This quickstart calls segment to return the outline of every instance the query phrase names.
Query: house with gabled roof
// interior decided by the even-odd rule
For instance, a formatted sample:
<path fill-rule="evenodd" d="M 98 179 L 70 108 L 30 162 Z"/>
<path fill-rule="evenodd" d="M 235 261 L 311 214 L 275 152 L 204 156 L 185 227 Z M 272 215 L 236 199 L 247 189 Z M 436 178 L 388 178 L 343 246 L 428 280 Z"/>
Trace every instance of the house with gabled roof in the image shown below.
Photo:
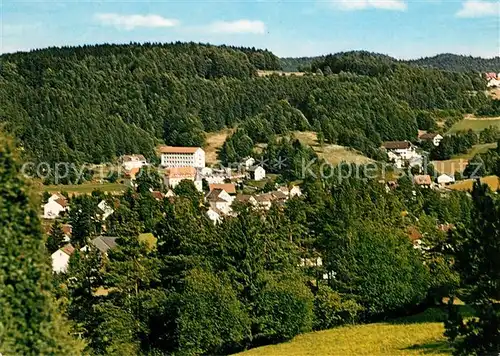
<path fill-rule="evenodd" d="M 224 214 L 228 214 L 232 211 L 231 206 L 235 198 L 231 196 L 223 189 L 217 188 L 212 190 L 207 194 L 206 199 L 210 206 L 216 210 L 221 212 Z"/>
<path fill-rule="evenodd" d="M 167 169 L 165 173 L 164 182 L 166 187 L 170 189 L 174 189 L 180 182 L 184 180 L 188 180 L 193 182 L 198 191 L 202 192 L 202 181 L 201 176 L 198 172 L 196 168 L 192 167 L 173 167 Z"/>
<path fill-rule="evenodd" d="M 421 141 L 425 141 L 430 142 L 435 146 L 437 147 L 443 139 L 443 136 L 437 133 L 425 133 L 421 135 L 420 134 L 419 138 Z"/>
<path fill-rule="evenodd" d="M 53 272 L 58 273 L 64 273 L 67 269 L 69 264 L 70 256 L 74 253 L 75 249 L 71 244 L 67 244 L 58 250 L 54 252 L 51 256 L 52 262 L 52 268 Z"/>
<path fill-rule="evenodd" d="M 227 193 L 230 195 L 236 195 L 236 185 L 232 183 L 223 183 L 221 184 L 209 184 L 209 191 L 211 191 L 215 189 L 222 189 Z"/>
<path fill-rule="evenodd" d="M 55 193 L 49 198 L 47 203 L 43 207 L 44 211 L 43 218 L 46 219 L 55 219 L 60 216 L 64 212 L 69 211 L 69 204 L 67 200 L 64 196 L 59 193 Z"/>

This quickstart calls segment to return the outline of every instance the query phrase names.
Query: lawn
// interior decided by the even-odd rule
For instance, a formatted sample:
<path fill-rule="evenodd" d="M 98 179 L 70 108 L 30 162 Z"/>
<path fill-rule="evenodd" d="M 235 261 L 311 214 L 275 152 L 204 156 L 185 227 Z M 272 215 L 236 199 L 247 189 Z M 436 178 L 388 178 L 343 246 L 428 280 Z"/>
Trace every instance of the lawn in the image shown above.
<path fill-rule="evenodd" d="M 455 159 L 466 159 L 468 160 L 472 158 L 477 154 L 480 154 L 485 153 L 491 149 L 495 149 L 497 147 L 497 143 L 487 143 L 485 144 L 481 144 L 475 145 L 465 154 L 458 155 L 453 157 Z"/>
<path fill-rule="evenodd" d="M 262 347 L 243 352 L 238 356 L 297 355 L 398 355 L 420 355 L 424 354 L 435 355 L 450 355 L 451 351 L 444 336 L 444 324 L 439 320 L 444 320 L 444 313 L 435 309 L 431 309 L 426 312 L 415 316 L 391 322 L 341 327 L 333 329 L 300 335 L 289 342 Z"/>
<path fill-rule="evenodd" d="M 309 145 L 317 153 L 319 157 L 324 159 L 331 164 L 337 164 L 344 161 L 349 163 L 365 164 L 373 161 L 355 150 L 343 146 L 327 144 L 320 146 L 317 140 L 317 133 L 310 131 L 305 132 L 294 132 L 294 136 L 305 145 Z"/>
<path fill-rule="evenodd" d="M 459 131 L 467 131 L 471 129 L 476 132 L 479 132 L 491 126 L 497 126 L 500 130 L 500 117 L 477 118 L 470 115 L 458 122 L 453 125 L 447 133 L 455 133 Z"/>
<path fill-rule="evenodd" d="M 473 184 L 475 180 L 469 179 L 467 180 L 463 180 L 449 186 L 448 188 L 455 190 L 465 191 L 469 191 L 472 190 Z M 481 182 L 489 185 L 493 192 L 500 188 L 500 184 L 499 177 L 495 176 L 489 176 L 487 177 L 481 178 Z"/>

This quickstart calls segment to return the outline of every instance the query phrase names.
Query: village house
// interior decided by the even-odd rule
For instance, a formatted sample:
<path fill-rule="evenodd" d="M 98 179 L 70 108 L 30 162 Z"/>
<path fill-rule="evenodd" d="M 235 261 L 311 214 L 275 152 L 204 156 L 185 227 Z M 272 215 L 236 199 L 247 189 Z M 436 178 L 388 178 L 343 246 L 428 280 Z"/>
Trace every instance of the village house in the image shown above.
<path fill-rule="evenodd" d="M 422 156 L 416 152 L 415 147 L 408 141 L 390 141 L 384 143 L 382 147 L 386 150 L 388 155 L 389 161 L 393 162 L 397 168 L 402 168 L 406 165 L 409 165 L 412 160 L 414 165 L 416 165 L 416 162 L 421 162 Z"/>
<path fill-rule="evenodd" d="M 451 184 L 455 182 L 455 178 L 449 175 L 445 174 L 441 174 L 441 175 L 437 177 L 436 181 L 439 185 L 443 187 L 447 185 Z"/>
<path fill-rule="evenodd" d="M 155 200 L 160 201 L 161 201 L 165 198 L 165 194 L 161 193 L 163 192 L 157 191 L 152 191 L 151 194 Z"/>
<path fill-rule="evenodd" d="M 301 188 L 297 185 L 296 185 L 289 188 L 286 186 L 282 186 L 277 189 L 279 191 L 283 193 L 289 197 L 292 198 L 296 196 L 300 197 L 302 194 Z"/>
<path fill-rule="evenodd" d="M 224 189 L 217 188 L 212 190 L 207 194 L 206 199 L 212 209 L 217 212 L 222 212 L 222 214 L 228 214 L 232 212 L 231 206 L 235 198 L 228 194 Z"/>
<path fill-rule="evenodd" d="M 415 184 L 419 186 L 429 188 L 432 184 L 432 180 L 430 176 L 431 175 L 415 175 L 413 178 L 414 185 Z"/>
<path fill-rule="evenodd" d="M 102 214 L 101 213 L 102 220 L 105 220 L 114 213 L 114 210 L 106 200 L 102 200 L 98 205 L 98 208 L 101 210 Z"/>
<path fill-rule="evenodd" d="M 195 167 L 173 167 L 166 170 L 164 179 L 164 183 L 166 187 L 170 189 L 174 189 L 180 182 L 184 180 L 188 180 L 193 182 L 198 191 L 202 192 L 202 180 Z"/>
<path fill-rule="evenodd" d="M 52 261 L 52 268 L 53 272 L 58 273 L 63 273 L 67 271 L 68 266 L 70 257 L 74 253 L 75 249 L 71 244 L 68 244 L 56 251 L 51 255 Z"/>
<path fill-rule="evenodd" d="M 120 158 L 120 161 L 125 171 L 129 171 L 135 168 L 141 169 L 140 168 L 147 165 L 147 161 L 143 155 L 125 155 Z"/>
<path fill-rule="evenodd" d="M 90 243 L 91 247 L 95 248 L 100 251 L 101 255 L 107 256 L 108 251 L 111 249 L 115 248 L 117 245 L 117 237 L 105 236 L 100 236 L 93 239 Z M 83 251 L 87 251 L 90 247 L 86 246 L 81 249 Z"/>
<path fill-rule="evenodd" d="M 271 208 L 274 198 L 271 193 L 267 193 L 265 194 L 260 194 L 255 196 L 255 200 L 257 201 L 258 207 L 265 210 L 269 210 Z"/>
<path fill-rule="evenodd" d="M 248 174 L 248 178 L 256 181 L 260 181 L 266 178 L 266 173 L 265 169 L 260 166 L 254 166 L 252 167 L 251 167 L 247 170 Z"/>
<path fill-rule="evenodd" d="M 48 201 L 43 207 L 44 211 L 43 218 L 46 219 L 55 219 L 60 216 L 64 212 L 69 211 L 68 201 L 62 194 L 56 193 L 51 196 Z"/>
<path fill-rule="evenodd" d="M 224 183 L 220 184 L 209 184 L 209 190 L 210 192 L 215 189 L 222 189 L 227 193 L 232 196 L 236 195 L 236 188 L 235 184 L 231 183 Z"/>
<path fill-rule="evenodd" d="M 165 195 L 165 198 L 172 198 L 176 196 L 176 195 L 172 189 L 169 189 Z"/>
<path fill-rule="evenodd" d="M 237 195 L 234 201 L 235 202 L 242 204 L 248 204 L 255 207 L 256 205 L 257 207 L 258 203 L 256 199 L 251 195 L 243 194 L 239 194 L 241 195 Z"/>
<path fill-rule="evenodd" d="M 240 163 L 240 167 L 244 169 L 244 170 L 248 170 L 255 165 L 255 159 L 251 157 L 246 157 L 242 159 Z"/>
<path fill-rule="evenodd" d="M 205 154 L 204 150 L 199 147 L 184 147 L 162 146 L 159 150 L 161 157 L 161 166 L 168 168 L 184 167 L 205 168 Z"/>
<path fill-rule="evenodd" d="M 444 137 L 437 133 L 424 133 L 426 134 L 423 134 L 418 138 L 422 141 L 424 141 L 431 142 L 434 146 L 438 147 L 443 138 Z"/>

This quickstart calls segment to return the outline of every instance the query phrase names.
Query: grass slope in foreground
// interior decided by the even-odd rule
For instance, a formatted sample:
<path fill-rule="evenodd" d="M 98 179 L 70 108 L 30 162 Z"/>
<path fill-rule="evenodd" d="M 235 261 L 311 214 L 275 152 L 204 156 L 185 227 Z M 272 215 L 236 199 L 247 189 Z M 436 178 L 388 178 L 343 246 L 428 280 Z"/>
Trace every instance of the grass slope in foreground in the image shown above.
<path fill-rule="evenodd" d="M 396 355 L 450 355 L 451 351 L 444 336 L 444 323 L 437 320 L 443 320 L 444 313 L 436 309 L 430 309 L 423 313 L 412 317 L 400 319 L 392 322 L 350 326 L 346 326 L 328 330 L 299 335 L 289 342 L 252 349 L 239 354 L 239 356 L 290 355 Z"/>

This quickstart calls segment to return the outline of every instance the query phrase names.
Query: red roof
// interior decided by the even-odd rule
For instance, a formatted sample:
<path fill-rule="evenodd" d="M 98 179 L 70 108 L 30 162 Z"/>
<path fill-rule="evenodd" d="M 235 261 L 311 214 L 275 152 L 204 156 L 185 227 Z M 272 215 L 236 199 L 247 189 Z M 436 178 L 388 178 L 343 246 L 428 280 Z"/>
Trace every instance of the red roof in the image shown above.
<path fill-rule="evenodd" d="M 70 256 L 74 253 L 75 249 L 71 244 L 69 244 L 65 245 L 65 246 L 61 248 L 61 252 L 62 251 L 68 255 Z"/>
<path fill-rule="evenodd" d="M 196 168 L 192 167 L 173 167 L 175 168 L 170 168 L 166 170 L 165 175 L 170 178 L 195 178 L 196 174 Z"/>
<path fill-rule="evenodd" d="M 177 153 L 186 154 L 193 154 L 200 148 L 198 147 L 183 147 L 165 146 L 161 146 L 159 149 L 160 153 L 169 153 L 173 154 Z"/>
<path fill-rule="evenodd" d="M 60 205 L 65 208 L 66 206 L 67 208 L 68 203 L 67 205 L 67 200 L 62 198 L 60 198 L 54 201 Z"/>
<path fill-rule="evenodd" d="M 228 193 L 229 194 L 236 194 L 236 188 L 235 184 L 227 183 L 225 184 L 210 184 L 209 186 L 209 190 L 211 191 L 215 189 L 222 189 Z"/>
<path fill-rule="evenodd" d="M 430 175 L 415 175 L 413 181 L 414 179 L 414 183 L 418 185 L 431 185 L 432 183 L 432 181 Z"/>

